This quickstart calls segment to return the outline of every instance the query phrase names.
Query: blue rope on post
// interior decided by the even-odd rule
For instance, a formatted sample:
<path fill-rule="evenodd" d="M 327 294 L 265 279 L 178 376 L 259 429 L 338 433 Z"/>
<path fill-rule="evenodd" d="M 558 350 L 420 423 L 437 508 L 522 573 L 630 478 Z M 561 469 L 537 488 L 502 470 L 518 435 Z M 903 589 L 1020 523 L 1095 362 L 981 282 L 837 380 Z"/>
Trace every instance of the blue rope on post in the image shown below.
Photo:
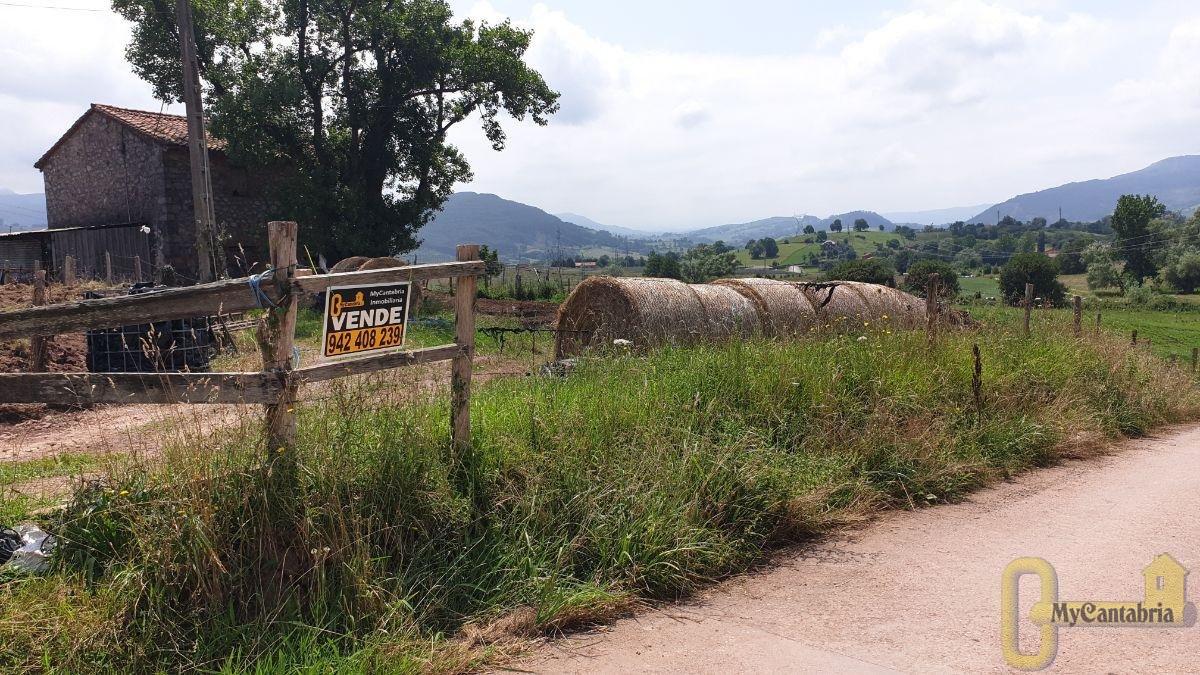
<path fill-rule="evenodd" d="M 255 301 L 258 308 L 276 308 L 277 306 L 261 288 L 262 281 L 271 279 L 274 275 L 274 268 L 268 266 L 268 269 L 260 274 L 251 275 L 248 280 L 248 284 Z"/>

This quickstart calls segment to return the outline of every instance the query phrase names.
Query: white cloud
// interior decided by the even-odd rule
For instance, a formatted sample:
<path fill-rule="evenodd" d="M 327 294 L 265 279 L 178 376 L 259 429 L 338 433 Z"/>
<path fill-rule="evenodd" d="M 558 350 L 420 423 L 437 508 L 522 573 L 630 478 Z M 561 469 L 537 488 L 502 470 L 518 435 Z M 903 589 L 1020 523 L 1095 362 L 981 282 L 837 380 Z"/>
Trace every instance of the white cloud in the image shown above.
<path fill-rule="evenodd" d="M 537 129 L 515 128 L 506 153 L 486 154 L 473 129 L 456 134 L 477 168 L 474 189 L 493 191 L 555 210 L 572 210 L 612 224 L 670 227 L 783 213 L 931 207 L 994 200 L 1065 181 L 1113 173 L 1196 147 L 1155 147 L 1131 153 L 1132 142 L 1107 156 L 1097 143 L 1133 137 L 1148 120 L 1123 120 L 1108 95 L 1122 68 L 1139 65 L 1124 54 L 1137 33 L 1096 16 L 974 0 L 918 3 L 857 33 L 838 26 L 821 33 L 817 47 L 779 56 L 743 56 L 705 52 L 629 51 L 593 38 L 561 14 L 539 7 L 521 22 L 536 31 L 531 60 L 558 87 L 553 73 L 565 64 L 588 63 L 584 77 L 565 79 L 567 93 L 583 81 L 593 90 L 588 117 Z M 1168 41 L 1168 55 L 1174 43 L 1191 43 L 1186 32 Z M 1158 69 L 1179 68 L 1167 56 Z M 1188 62 L 1190 51 L 1174 60 Z"/>
<path fill-rule="evenodd" d="M 0 186 L 24 192 L 41 192 L 41 176 L 31 166 L 92 102 L 159 109 L 148 87 L 132 73 L 122 54 L 129 37 L 129 26 L 114 14 L 103 12 L 82 12 L 14 7 L 0 7 L 0 79 Z"/>
<path fill-rule="evenodd" d="M 548 127 L 510 123 L 508 150 L 495 154 L 476 128 L 458 128 L 453 136 L 475 167 L 476 180 L 462 189 L 490 191 L 553 211 L 574 211 L 618 226 L 683 227 L 797 212 L 828 213 L 857 209 L 904 210 L 997 200 L 1041 187 L 1130 170 L 1168 155 L 1200 151 L 1200 12 L 1163 0 L 1144 13 L 1101 13 L 1090 4 L 1031 0 L 915 0 L 865 22 L 834 19 L 828 27 L 812 26 L 816 39 L 757 55 L 731 53 L 720 44 L 696 44 L 686 52 L 632 48 L 598 38 L 576 22 L 571 13 L 540 4 L 513 21 L 536 31 L 528 59 L 562 95 L 562 109 Z M 113 15 L 11 9 L 0 24 L 0 118 L 0 186 L 37 190 L 41 178 L 29 166 L 92 101 L 157 108 L 148 88 L 131 74 L 122 54 L 129 29 Z M 492 22 L 505 19 L 492 5 L 480 1 L 466 13 Z M 761 9 L 728 31 L 753 30 L 754 21 L 771 20 Z"/>

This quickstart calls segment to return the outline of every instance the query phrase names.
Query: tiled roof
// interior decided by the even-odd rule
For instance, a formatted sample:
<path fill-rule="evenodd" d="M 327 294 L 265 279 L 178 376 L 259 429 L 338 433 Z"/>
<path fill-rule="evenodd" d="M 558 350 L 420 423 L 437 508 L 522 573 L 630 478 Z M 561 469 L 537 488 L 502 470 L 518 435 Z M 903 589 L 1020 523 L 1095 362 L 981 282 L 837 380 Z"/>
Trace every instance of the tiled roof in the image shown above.
<path fill-rule="evenodd" d="M 187 147 L 187 121 L 185 116 L 148 111 L 135 110 L 102 104 L 93 103 L 88 112 L 81 116 L 35 164 L 35 168 L 40 168 L 49 157 L 82 123 L 88 116 L 94 113 L 101 114 L 130 128 L 153 141 L 165 144 Z M 223 150 L 227 144 L 222 140 L 214 138 L 208 134 L 208 147 L 213 150 Z"/>

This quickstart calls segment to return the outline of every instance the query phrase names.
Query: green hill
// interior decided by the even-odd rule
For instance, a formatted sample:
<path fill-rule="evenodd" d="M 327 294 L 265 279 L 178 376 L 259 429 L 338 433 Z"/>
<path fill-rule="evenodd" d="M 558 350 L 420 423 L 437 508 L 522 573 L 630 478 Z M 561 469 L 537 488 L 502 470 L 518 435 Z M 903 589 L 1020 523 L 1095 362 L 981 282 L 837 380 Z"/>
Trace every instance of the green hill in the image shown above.
<path fill-rule="evenodd" d="M 780 266 L 797 265 L 808 265 L 810 252 L 819 254 L 821 244 L 815 242 L 815 235 L 803 235 L 798 237 L 792 237 L 779 241 L 779 256 L 768 259 L 752 259 L 748 250 L 743 248 L 736 252 L 739 263 L 748 267 L 765 267 L 777 262 Z M 865 231 L 867 232 L 853 232 L 831 233 L 831 239 L 840 242 L 847 239 L 858 255 L 874 252 L 877 244 L 885 245 L 888 240 L 900 238 L 893 232 Z M 805 243 L 805 239 L 811 239 L 812 243 Z"/>

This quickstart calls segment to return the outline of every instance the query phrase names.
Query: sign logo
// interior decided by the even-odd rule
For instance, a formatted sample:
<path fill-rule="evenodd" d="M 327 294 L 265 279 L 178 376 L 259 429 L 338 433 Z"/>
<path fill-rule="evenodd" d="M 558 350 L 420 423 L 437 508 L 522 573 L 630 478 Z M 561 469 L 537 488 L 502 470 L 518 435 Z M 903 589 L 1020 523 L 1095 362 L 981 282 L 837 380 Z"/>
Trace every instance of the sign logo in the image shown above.
<path fill-rule="evenodd" d="M 406 334 L 410 286 L 408 282 L 356 286 L 332 287 L 327 290 L 325 313 L 323 320 L 323 356 L 331 357 L 403 346 Z"/>
<path fill-rule="evenodd" d="M 1145 590 L 1142 600 L 1126 601 L 1059 601 L 1057 573 L 1048 561 L 1040 558 L 1022 558 L 1012 561 L 1003 571 L 1001 601 L 1001 645 L 1006 664 L 1022 670 L 1042 670 L 1053 663 L 1058 650 L 1058 630 L 1063 627 L 1140 627 L 1181 628 L 1193 625 L 1195 607 L 1186 601 L 1186 578 L 1188 571 L 1170 555 L 1165 553 L 1156 557 L 1143 571 Z M 1019 645 L 1019 580 L 1024 575 L 1036 575 L 1040 581 L 1040 599 L 1030 611 L 1029 620 L 1040 628 L 1040 646 L 1036 653 L 1021 652 Z"/>

